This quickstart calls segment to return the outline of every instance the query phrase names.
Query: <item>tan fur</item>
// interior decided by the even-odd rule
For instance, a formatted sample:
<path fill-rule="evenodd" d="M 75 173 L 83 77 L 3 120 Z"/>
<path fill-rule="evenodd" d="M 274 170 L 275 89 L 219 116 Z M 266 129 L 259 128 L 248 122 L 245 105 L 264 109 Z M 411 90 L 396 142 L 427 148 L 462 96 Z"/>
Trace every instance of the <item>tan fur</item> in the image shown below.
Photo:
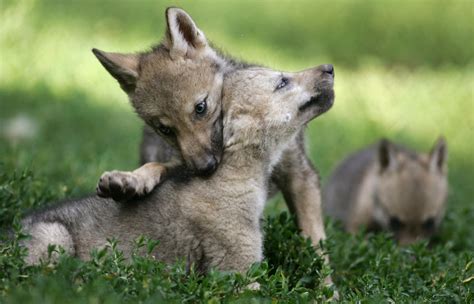
<path fill-rule="evenodd" d="M 74 243 L 70 235 L 65 226 L 60 223 L 54 222 L 50 223 L 46 222 L 39 222 L 31 226 L 31 231 L 35 231 L 30 240 L 26 243 L 29 250 L 29 253 L 25 260 L 29 264 L 38 264 L 40 260 L 44 260 L 48 258 L 48 245 L 53 244 L 60 244 L 66 252 L 73 254 L 75 253 L 74 248 Z M 55 252 L 52 257 L 53 259 L 57 257 L 57 253 Z"/>
<path fill-rule="evenodd" d="M 138 114 L 149 124 L 145 129 L 141 152 L 142 163 L 151 162 L 166 162 L 173 157 L 181 157 L 187 166 L 199 172 L 206 168 L 206 164 L 215 159 L 218 164 L 221 160 L 222 143 L 218 138 L 222 129 L 221 106 L 222 91 L 220 85 L 225 74 L 232 70 L 249 68 L 247 64 L 224 57 L 209 46 L 202 31 L 198 29 L 192 19 L 184 11 L 170 8 L 167 12 L 167 29 L 164 43 L 154 48 L 153 52 L 123 55 L 137 62 L 138 70 L 133 85 L 127 85 L 130 73 L 123 74 L 122 62 L 110 60 L 108 53 L 97 50 L 93 51 L 106 69 L 116 78 L 127 93 Z M 321 204 L 319 178 L 305 152 L 303 130 L 299 135 L 293 138 L 289 148 L 283 152 L 280 158 L 275 160 L 277 168 L 271 178 L 282 192 L 291 211 L 295 213 L 302 232 L 311 238 L 314 244 L 325 238 L 324 228 L 321 213 Z M 113 188 L 105 182 L 99 182 L 99 189 L 117 199 L 122 199 L 127 190 L 112 181 Z M 194 112 L 195 105 L 202 100 L 207 96 L 208 114 L 198 119 Z M 302 83 L 308 75 L 309 71 L 294 76 L 291 81 Z M 173 130 L 173 136 L 163 134 L 160 130 L 160 126 L 166 126 Z M 250 85 L 256 85 L 258 78 L 249 79 Z M 121 180 L 119 171 L 116 177 L 112 176 L 111 180 Z M 245 94 L 249 89 L 243 88 L 240 94 Z M 256 76 L 259 69 L 266 70 L 255 66 Z M 287 119 L 286 113 L 279 119 Z M 255 112 L 256 116 L 267 114 Z M 308 84 L 307 89 L 315 84 Z"/>
<path fill-rule="evenodd" d="M 102 197 L 111 197 L 118 201 L 126 201 L 137 196 L 143 196 L 151 192 L 166 174 L 169 169 L 173 167 L 172 163 L 161 164 L 154 162 L 150 162 L 131 172 L 125 171 L 115 171 L 106 172 L 100 177 L 99 185 L 96 190 L 98 195 Z M 113 192 L 111 189 L 117 190 Z"/>
<path fill-rule="evenodd" d="M 210 47 L 202 32 L 185 12 L 179 9 L 167 9 L 167 29 L 164 42 L 149 52 L 137 55 L 131 54 L 125 56 L 137 62 L 138 70 L 132 86 L 129 82 L 129 71 L 124 74 L 121 61 L 110 62 L 108 53 L 96 50 L 94 52 L 106 69 L 116 78 L 127 93 L 137 112 L 147 123 L 141 148 L 141 163 L 152 162 L 164 163 L 175 157 L 182 158 L 187 167 L 193 169 L 199 174 L 210 175 L 222 158 L 222 107 L 220 100 L 226 94 L 219 89 L 223 77 L 230 71 L 249 68 L 250 65 L 227 58 Z M 274 161 L 277 169 L 270 179 L 281 190 L 290 209 L 295 214 L 303 234 L 310 237 L 315 246 L 326 237 L 322 220 L 319 178 L 305 151 L 303 130 L 298 135 L 292 138 L 287 150 Z M 122 172 L 115 172 L 98 183 L 99 193 L 122 201 L 133 195 L 140 196 L 140 185 L 131 182 L 137 189 L 115 182 L 123 179 Z M 291 85 L 297 83 L 306 85 L 296 88 L 309 99 L 312 95 L 302 91 L 327 86 L 323 78 L 314 77 L 314 69 L 291 75 Z M 205 116 L 197 118 L 194 112 L 195 105 L 204 100 L 208 103 L 208 110 Z M 259 108 L 254 108 L 252 115 L 274 115 L 282 120 L 292 119 L 287 113 L 258 113 Z M 264 76 L 266 69 L 255 67 L 255 76 L 250 77 L 248 86 L 259 86 L 258 79 L 259 70 Z M 333 75 L 332 65 L 324 65 L 317 74 L 329 73 Z M 256 93 L 243 87 L 237 102 L 244 98 L 246 93 Z M 172 130 L 172 135 L 161 133 L 163 125 Z M 251 133 L 261 131 L 258 126 Z M 252 120 L 240 122 L 249 125 Z M 272 182 L 271 189 L 276 188 Z M 315 82 L 307 82 L 311 78 Z M 332 284 L 329 277 L 327 283 Z M 151 174 L 156 176 L 159 172 Z"/>
<path fill-rule="evenodd" d="M 348 231 L 355 233 L 363 226 L 375 229 L 379 228 L 393 232 L 400 244 L 410 244 L 417 240 L 430 237 L 434 234 L 444 215 L 448 190 L 446 157 L 447 149 L 444 140 L 440 139 L 433 148 L 430 154 L 418 154 L 407 149 L 384 140 L 377 144 L 350 156 L 337 167 L 324 189 L 324 208 L 327 213 L 342 221 Z"/>
<path fill-rule="evenodd" d="M 245 272 L 251 264 L 260 261 L 263 257 L 260 221 L 266 199 L 268 182 L 273 166 L 284 150 L 307 122 L 328 110 L 333 104 L 333 74 L 327 72 L 326 65 L 309 70 L 297 73 L 285 73 L 286 77 L 294 80 L 292 85 L 280 90 L 274 90 L 283 77 L 281 72 L 260 68 L 237 69 L 226 74 L 222 85 L 223 135 L 224 152 L 220 166 L 212 176 L 205 178 L 193 175 L 181 168 L 169 173 L 170 177 L 150 195 L 126 204 L 118 204 L 111 200 L 95 197 L 69 202 L 29 216 L 22 221 L 23 227 L 33 240 L 23 243 L 29 250 L 29 261 L 35 262 L 41 259 L 47 251 L 47 243 L 62 245 L 66 251 L 83 259 L 88 259 L 91 249 L 104 247 L 108 238 L 114 237 L 120 241 L 119 248 L 129 257 L 133 248 L 133 240 L 142 235 L 161 241 L 153 253 L 157 259 L 170 263 L 185 258 L 190 265 L 195 265 L 199 271 L 208 271 L 211 267 L 223 270 Z M 161 165 L 149 165 L 149 169 L 162 170 Z"/>

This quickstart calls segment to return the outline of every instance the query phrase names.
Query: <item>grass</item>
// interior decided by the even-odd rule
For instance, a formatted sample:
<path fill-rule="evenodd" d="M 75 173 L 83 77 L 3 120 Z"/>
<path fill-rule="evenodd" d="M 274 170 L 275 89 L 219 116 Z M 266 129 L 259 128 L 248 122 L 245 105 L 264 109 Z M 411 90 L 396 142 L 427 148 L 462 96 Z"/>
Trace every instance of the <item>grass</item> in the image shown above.
<path fill-rule="evenodd" d="M 473 5 L 468 1 L 308 1 L 235 1 L 217 2 L 209 0 L 188 2 L 122 1 L 0 1 L 0 229 L 11 228 L 15 219 L 27 211 L 67 197 L 76 197 L 92 192 L 102 171 L 113 169 L 132 169 L 137 165 L 141 125 L 118 86 L 90 53 L 92 46 L 108 50 L 134 51 L 146 48 L 162 36 L 164 7 L 173 4 L 186 8 L 211 40 L 234 55 L 280 69 L 297 70 L 316 64 L 330 62 L 336 66 L 336 103 L 331 111 L 311 123 L 307 133 L 310 155 L 324 179 L 345 155 L 382 137 L 388 137 L 422 151 L 428 151 L 438 136 L 443 134 L 448 141 L 450 191 L 447 214 L 441 230 L 431 247 L 422 242 L 409 247 L 397 247 L 386 234 L 348 236 L 334 223 L 327 221 L 328 240 L 324 245 L 332 263 L 333 277 L 344 302 L 406 302 L 473 303 L 474 275 L 474 232 L 470 225 L 474 220 L 474 148 L 472 144 L 474 125 L 473 84 Z M 125 262 L 112 244 L 107 251 L 94 253 L 92 260 L 84 263 L 64 255 L 57 265 L 25 266 L 21 258 L 24 253 L 14 241 L 0 245 L 0 302 L 14 303 L 43 302 L 138 302 L 308 302 L 311 298 L 320 301 L 332 293 L 318 283 L 328 272 L 307 242 L 299 237 L 292 221 L 286 214 L 283 201 L 278 198 L 268 204 L 265 241 L 266 259 L 262 265 L 255 265 L 246 276 L 214 272 L 204 277 L 187 273 L 183 265 L 167 266 L 145 257 L 136 256 L 130 263 Z M 9 120 L 26 116 L 36 130 L 30 137 L 14 138 L 7 134 Z M 256 278 L 261 284 L 261 291 L 245 291 L 244 286 Z M 141 240 L 136 246 L 152 246 L 147 240 Z"/>

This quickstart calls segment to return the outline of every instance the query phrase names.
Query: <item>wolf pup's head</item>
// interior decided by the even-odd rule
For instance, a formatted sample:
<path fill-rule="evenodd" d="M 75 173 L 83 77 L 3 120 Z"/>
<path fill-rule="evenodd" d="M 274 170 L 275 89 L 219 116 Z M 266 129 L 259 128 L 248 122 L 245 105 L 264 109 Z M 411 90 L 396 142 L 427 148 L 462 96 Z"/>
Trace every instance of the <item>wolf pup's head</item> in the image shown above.
<path fill-rule="evenodd" d="M 236 70 L 225 77 L 224 84 L 224 94 L 223 107 L 225 115 L 224 124 L 224 142 L 226 151 L 250 146 L 255 148 L 255 153 L 263 152 L 267 154 L 271 152 L 271 161 L 277 161 L 279 152 L 283 151 L 282 147 L 310 120 L 330 109 L 334 101 L 334 70 L 332 65 L 328 64 L 295 73 L 276 71 L 267 68 L 257 67 Z"/>
<path fill-rule="evenodd" d="M 136 111 L 141 118 L 165 139 L 179 150 L 188 167 L 194 169 L 197 173 L 206 174 L 212 173 L 221 159 L 222 149 L 222 131 L 221 100 L 223 75 L 226 68 L 226 61 L 213 50 L 208 43 L 204 34 L 186 12 L 177 8 L 167 8 L 166 13 L 166 32 L 164 40 L 151 51 L 139 54 L 129 54 L 109 53 L 93 49 L 95 55 L 110 74 L 117 79 L 123 89 L 128 95 Z"/>
<path fill-rule="evenodd" d="M 423 238 L 428 238 L 435 233 L 445 213 L 445 207 L 448 190 L 447 173 L 447 145 L 441 137 L 434 146 L 429 154 L 417 154 L 384 140 L 380 142 L 378 150 L 378 179 L 375 197 L 375 218 L 379 225 L 386 229 L 391 230 L 400 244 L 409 244 Z"/>

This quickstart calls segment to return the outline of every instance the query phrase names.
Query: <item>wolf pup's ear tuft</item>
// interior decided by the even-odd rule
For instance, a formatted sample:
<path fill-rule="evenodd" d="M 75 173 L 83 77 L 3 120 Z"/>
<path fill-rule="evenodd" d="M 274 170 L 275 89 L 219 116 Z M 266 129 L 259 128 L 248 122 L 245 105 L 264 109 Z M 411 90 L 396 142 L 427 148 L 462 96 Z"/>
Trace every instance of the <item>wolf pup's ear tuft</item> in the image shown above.
<path fill-rule="evenodd" d="M 442 173 L 445 174 L 447 170 L 447 145 L 445 140 L 444 137 L 440 136 L 433 147 L 430 153 L 429 160 L 429 165 L 430 171 L 434 172 L 437 171 Z"/>
<path fill-rule="evenodd" d="M 127 94 L 131 93 L 135 90 L 138 77 L 139 55 L 133 54 L 129 54 L 111 53 L 102 51 L 94 48 L 92 51 L 97 58 L 104 67 L 119 83 L 122 88 Z"/>
<path fill-rule="evenodd" d="M 394 148 L 391 142 L 384 138 L 379 142 L 378 153 L 378 157 L 380 169 L 381 172 L 391 168 L 395 168 L 397 163 L 395 152 Z"/>
<path fill-rule="evenodd" d="M 192 56 L 199 50 L 204 48 L 208 45 L 204 33 L 198 28 L 193 20 L 184 10 L 170 6 L 166 11 L 167 29 L 164 44 L 170 51 L 170 56 L 174 59 L 178 57 Z"/>

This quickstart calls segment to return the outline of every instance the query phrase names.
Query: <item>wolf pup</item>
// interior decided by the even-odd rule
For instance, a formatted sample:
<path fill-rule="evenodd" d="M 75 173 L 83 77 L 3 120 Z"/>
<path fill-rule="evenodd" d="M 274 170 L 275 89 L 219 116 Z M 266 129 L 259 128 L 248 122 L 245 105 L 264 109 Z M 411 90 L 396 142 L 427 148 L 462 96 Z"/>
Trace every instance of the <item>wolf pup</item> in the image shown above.
<path fill-rule="evenodd" d="M 447 170 L 447 145 L 441 137 L 434 146 L 429 154 L 419 154 L 383 139 L 376 144 L 349 156 L 336 168 L 323 190 L 323 203 L 324 211 L 329 215 L 342 221 L 348 231 L 354 233 L 362 226 L 375 230 L 381 229 L 391 231 L 400 244 L 410 244 L 422 238 L 428 238 L 435 233 L 445 213 L 446 199 L 448 193 Z"/>
<path fill-rule="evenodd" d="M 231 70 L 219 75 L 215 90 L 223 94 L 208 96 L 216 99 L 222 104 L 223 128 L 222 139 L 223 152 L 220 165 L 211 177 L 203 178 L 182 170 L 170 172 L 168 178 L 148 196 L 129 203 L 120 204 L 105 198 L 93 197 L 67 202 L 25 218 L 22 223 L 25 230 L 32 237 L 24 245 L 29 249 L 28 262 L 36 263 L 48 253 L 48 244 L 61 245 L 67 252 L 82 259 L 87 259 L 92 248 L 102 248 L 110 237 L 120 240 L 119 247 L 128 257 L 131 253 L 134 239 L 142 235 L 161 241 L 153 253 L 157 259 L 170 263 L 182 258 L 202 272 L 212 267 L 222 270 L 245 272 L 251 264 L 262 260 L 262 239 L 260 220 L 266 199 L 268 180 L 274 165 L 305 124 L 331 107 L 334 99 L 332 65 L 323 65 L 297 73 L 286 73 L 258 67 Z M 164 48 L 157 48 L 146 56 L 166 56 L 170 52 Z M 142 87 L 139 81 L 136 87 L 139 93 Z M 174 99 L 174 93 L 167 98 Z"/>
<path fill-rule="evenodd" d="M 107 70 L 119 83 L 128 96 L 137 113 L 147 124 L 141 150 L 141 159 L 145 166 L 132 172 L 123 172 L 117 171 L 107 172 L 102 176 L 98 186 L 98 195 L 105 197 L 110 197 L 120 201 L 125 201 L 133 197 L 146 195 L 164 178 L 167 170 L 175 165 L 168 162 L 182 159 L 187 168 L 194 170 L 198 175 L 210 175 L 218 166 L 222 158 L 222 126 L 221 87 L 222 75 L 231 70 L 249 68 L 248 64 L 225 57 L 210 46 L 204 34 L 185 11 L 175 8 L 169 8 L 166 12 L 166 32 L 164 41 L 151 52 L 136 54 L 109 53 L 94 49 L 95 55 Z M 310 237 L 315 245 L 325 238 L 320 199 L 319 178 L 305 152 L 303 129 L 281 156 L 269 181 L 272 189 L 277 187 L 281 190 L 290 210 L 296 215 L 299 226 L 303 234 Z M 292 79 L 284 79 L 281 86 L 292 86 Z M 327 66 L 327 73 L 333 73 L 332 66 Z M 249 89 L 243 89 L 243 93 Z"/>

